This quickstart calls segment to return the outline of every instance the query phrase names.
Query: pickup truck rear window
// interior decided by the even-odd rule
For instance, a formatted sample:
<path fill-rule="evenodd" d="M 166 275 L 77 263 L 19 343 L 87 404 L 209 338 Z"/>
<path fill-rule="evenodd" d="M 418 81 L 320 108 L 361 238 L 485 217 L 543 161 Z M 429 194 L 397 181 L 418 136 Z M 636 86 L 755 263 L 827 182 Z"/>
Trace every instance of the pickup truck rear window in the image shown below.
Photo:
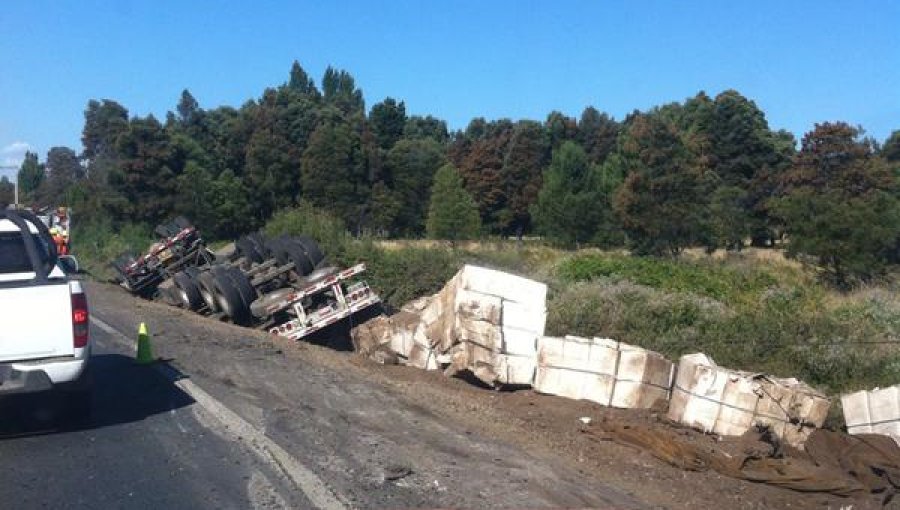
<path fill-rule="evenodd" d="M 20 232 L 2 232 L 0 235 L 0 273 L 14 273 L 33 272 L 34 269 L 31 264 Z M 43 239 L 38 235 L 33 235 L 39 254 L 41 262 L 46 262 L 49 257 L 49 251 L 47 246 Z"/>

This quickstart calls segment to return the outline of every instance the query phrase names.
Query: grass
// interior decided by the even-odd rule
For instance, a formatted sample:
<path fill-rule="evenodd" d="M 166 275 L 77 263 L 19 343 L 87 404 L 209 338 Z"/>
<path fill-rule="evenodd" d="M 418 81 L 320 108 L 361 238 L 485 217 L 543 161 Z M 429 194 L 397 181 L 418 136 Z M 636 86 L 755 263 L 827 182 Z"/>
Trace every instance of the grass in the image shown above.
<path fill-rule="evenodd" d="M 602 335 L 654 349 L 674 358 L 689 352 L 704 351 L 724 366 L 799 378 L 828 391 L 836 392 L 896 384 L 900 377 L 900 303 L 892 292 L 876 287 L 845 295 L 829 289 L 798 267 L 774 264 L 737 257 L 732 260 L 666 260 L 634 258 L 619 254 L 593 254 L 573 256 L 561 262 L 557 268 L 558 283 L 548 306 L 548 331 L 553 334 Z"/>

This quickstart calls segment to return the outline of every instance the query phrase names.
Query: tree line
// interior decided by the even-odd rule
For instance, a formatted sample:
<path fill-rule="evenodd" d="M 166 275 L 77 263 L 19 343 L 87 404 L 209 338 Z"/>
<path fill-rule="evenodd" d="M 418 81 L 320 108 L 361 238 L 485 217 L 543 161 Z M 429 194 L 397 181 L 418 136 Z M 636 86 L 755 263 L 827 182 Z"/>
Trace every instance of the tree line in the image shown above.
<path fill-rule="evenodd" d="M 135 116 L 113 99 L 91 100 L 86 107 L 81 152 L 54 146 L 42 165 L 35 154 L 28 154 L 18 175 L 22 193 L 31 201 L 49 204 L 66 203 L 77 210 L 82 221 L 157 223 L 176 213 L 190 217 L 209 235 L 226 239 L 260 227 L 277 211 L 304 202 L 333 213 L 356 235 L 447 238 L 538 235 L 560 246 L 626 247 L 639 254 L 672 255 L 692 246 L 738 250 L 746 245 L 771 246 L 782 240 L 792 255 L 812 257 L 839 282 L 872 277 L 900 259 L 900 130 L 881 145 L 847 122 L 818 123 L 798 143 L 790 132 L 772 130 L 755 102 L 730 89 L 712 97 L 702 92 L 688 99 L 629 114 L 620 120 L 589 106 L 576 119 L 553 111 L 542 121 L 474 118 L 464 130 L 450 132 L 445 122 L 430 115 L 408 115 L 404 102 L 387 98 L 366 110 L 362 91 L 348 72 L 328 67 L 319 85 L 294 61 L 287 81 L 238 107 L 203 109 L 187 89 L 165 119 Z M 8 187 L 0 182 L 0 202 Z"/>

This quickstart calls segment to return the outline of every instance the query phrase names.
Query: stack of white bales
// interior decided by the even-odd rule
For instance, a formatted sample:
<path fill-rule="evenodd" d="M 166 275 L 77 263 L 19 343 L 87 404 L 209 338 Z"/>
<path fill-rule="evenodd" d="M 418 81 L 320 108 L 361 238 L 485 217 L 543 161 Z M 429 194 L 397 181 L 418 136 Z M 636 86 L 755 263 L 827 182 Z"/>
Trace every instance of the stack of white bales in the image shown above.
<path fill-rule="evenodd" d="M 669 406 L 668 417 L 673 420 L 704 431 L 725 435 L 740 435 L 757 425 L 769 426 L 776 435 L 791 445 L 801 447 L 812 431 L 822 426 L 831 403 L 826 396 L 796 379 L 782 379 L 760 374 L 731 370 L 717 366 L 713 360 L 703 353 L 684 355 L 680 360 Z"/>
<path fill-rule="evenodd" d="M 533 381 L 536 363 L 537 339 L 543 335 L 546 318 L 546 284 L 498 271 L 467 264 L 434 296 L 410 304 L 405 310 L 418 313 L 419 321 L 411 327 L 396 329 L 389 343 L 392 350 L 406 359 L 408 364 L 428 370 L 446 368 L 449 374 L 468 369 L 480 379 L 489 384 L 530 385 Z"/>
<path fill-rule="evenodd" d="M 589 339 L 571 336 L 565 338 L 543 337 L 538 342 L 538 364 L 534 387 L 536 391 L 575 399 L 589 400 L 607 406 L 623 408 L 648 408 L 659 402 L 665 403 L 668 399 L 674 371 L 673 364 L 661 354 L 628 344 L 608 339 L 598 338 Z"/>

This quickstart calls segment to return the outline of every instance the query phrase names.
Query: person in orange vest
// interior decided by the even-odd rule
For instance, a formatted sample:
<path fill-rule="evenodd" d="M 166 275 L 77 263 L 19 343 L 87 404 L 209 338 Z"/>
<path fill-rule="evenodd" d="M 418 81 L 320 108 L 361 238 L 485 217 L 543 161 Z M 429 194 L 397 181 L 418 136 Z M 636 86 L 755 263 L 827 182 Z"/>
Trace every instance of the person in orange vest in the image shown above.
<path fill-rule="evenodd" d="M 67 240 L 61 233 L 58 228 L 54 227 L 49 230 L 53 240 L 53 241 L 56 246 L 58 255 L 68 255 Z"/>

